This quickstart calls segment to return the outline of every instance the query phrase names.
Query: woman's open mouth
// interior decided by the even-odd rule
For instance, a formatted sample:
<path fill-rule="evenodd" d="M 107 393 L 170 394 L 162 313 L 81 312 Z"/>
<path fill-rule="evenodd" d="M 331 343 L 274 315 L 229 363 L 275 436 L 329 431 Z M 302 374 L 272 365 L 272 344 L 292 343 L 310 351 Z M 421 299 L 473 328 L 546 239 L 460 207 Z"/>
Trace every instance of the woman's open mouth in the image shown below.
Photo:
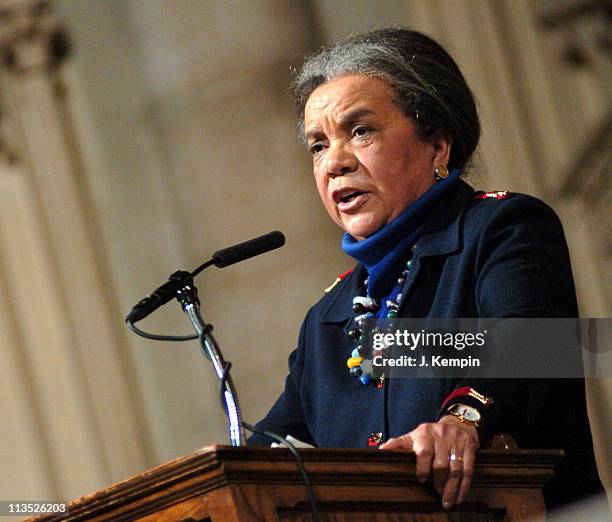
<path fill-rule="evenodd" d="M 367 196 L 367 192 L 354 189 L 344 189 L 340 191 L 334 192 L 333 197 L 334 201 L 341 212 L 349 212 L 357 210 L 365 201 Z"/>

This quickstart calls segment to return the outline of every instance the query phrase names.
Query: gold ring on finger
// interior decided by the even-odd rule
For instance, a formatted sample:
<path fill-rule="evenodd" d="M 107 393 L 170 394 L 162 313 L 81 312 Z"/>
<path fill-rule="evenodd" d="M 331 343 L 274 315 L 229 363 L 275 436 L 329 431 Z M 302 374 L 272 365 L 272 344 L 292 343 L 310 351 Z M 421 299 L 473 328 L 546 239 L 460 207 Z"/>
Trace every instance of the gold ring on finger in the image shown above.
<path fill-rule="evenodd" d="M 455 454 L 451 454 L 448 456 L 448 460 L 452 462 L 463 462 L 463 460 L 464 460 L 462 456 L 459 456 Z"/>

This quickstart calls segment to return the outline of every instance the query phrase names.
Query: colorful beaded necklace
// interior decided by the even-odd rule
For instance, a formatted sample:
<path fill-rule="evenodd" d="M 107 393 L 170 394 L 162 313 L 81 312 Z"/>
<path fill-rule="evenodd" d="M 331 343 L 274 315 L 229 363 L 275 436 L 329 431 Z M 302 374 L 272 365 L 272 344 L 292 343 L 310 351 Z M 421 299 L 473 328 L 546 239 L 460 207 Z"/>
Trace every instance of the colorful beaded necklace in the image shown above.
<path fill-rule="evenodd" d="M 367 293 L 368 279 L 364 280 L 363 289 L 366 296 L 358 295 L 353 298 L 353 311 L 356 315 L 353 320 L 353 325 L 348 333 L 350 340 L 355 344 L 347 363 L 351 377 L 359 378 L 363 385 L 373 384 L 378 388 L 382 388 L 384 381 L 384 374 L 379 378 L 373 379 L 372 360 L 365 358 L 365 345 L 366 339 L 365 328 L 369 319 L 383 316 L 387 319 L 396 318 L 402 297 L 402 290 L 412 264 L 412 257 L 407 262 L 390 295 L 395 295 L 395 297 L 386 301 L 385 306 L 381 309 L 380 303 L 376 299 L 372 299 Z M 383 349 L 372 351 L 372 358 L 383 354 Z"/>
<path fill-rule="evenodd" d="M 382 379 L 374 378 L 371 359 L 366 359 L 366 343 L 370 332 L 366 331 L 368 320 L 376 317 L 390 319 L 396 318 L 402 298 L 402 291 L 404 283 L 412 264 L 412 259 L 408 260 L 394 287 L 389 288 L 393 283 L 392 278 L 387 279 L 386 274 L 397 273 L 405 252 L 410 252 L 410 258 L 428 215 L 446 194 L 450 193 L 459 181 L 460 170 L 455 168 L 445 180 L 440 167 L 436 171 L 436 178 L 440 180 L 392 221 L 367 238 L 359 241 L 348 233 L 343 234 L 342 249 L 368 269 L 371 286 L 366 279 L 362 295 L 355 296 L 353 301 L 354 323 L 349 331 L 349 336 L 354 345 L 347 365 L 352 376 L 359 379 L 364 385 L 373 384 L 382 389 Z M 376 300 L 370 297 L 370 292 L 377 297 L 388 296 L 382 305 Z M 379 355 L 373 352 L 372 357 Z"/>

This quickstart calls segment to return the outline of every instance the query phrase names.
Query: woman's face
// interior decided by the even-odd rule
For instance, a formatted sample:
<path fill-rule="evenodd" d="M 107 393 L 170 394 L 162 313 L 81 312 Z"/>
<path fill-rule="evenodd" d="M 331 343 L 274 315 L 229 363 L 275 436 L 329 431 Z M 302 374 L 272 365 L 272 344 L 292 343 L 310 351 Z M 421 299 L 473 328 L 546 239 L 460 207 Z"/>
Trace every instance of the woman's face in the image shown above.
<path fill-rule="evenodd" d="M 450 153 L 450 141 L 438 131 L 430 141 L 423 141 L 417 136 L 414 126 L 395 101 L 396 93 L 388 82 L 382 79 L 358 75 L 346 75 L 323 84 L 313 91 L 306 103 L 304 119 L 305 137 L 312 156 L 315 179 L 320 196 L 328 213 L 337 224 L 356 239 L 366 238 L 396 217 L 434 184 L 434 167 L 447 164 Z"/>

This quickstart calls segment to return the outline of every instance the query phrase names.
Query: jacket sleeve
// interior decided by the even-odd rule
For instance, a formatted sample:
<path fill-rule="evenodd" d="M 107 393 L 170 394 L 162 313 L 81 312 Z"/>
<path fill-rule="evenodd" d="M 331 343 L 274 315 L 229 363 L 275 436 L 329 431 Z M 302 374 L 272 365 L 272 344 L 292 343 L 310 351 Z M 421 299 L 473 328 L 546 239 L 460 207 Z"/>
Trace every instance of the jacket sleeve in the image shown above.
<path fill-rule="evenodd" d="M 305 332 L 308 315 L 302 326 L 297 349 L 292 352 L 289 357 L 289 374 L 286 379 L 284 391 L 263 420 L 256 425 L 258 429 L 272 432 L 283 437 L 290 435 L 301 441 L 314 445 L 316 445 L 307 427 L 299 391 L 305 350 Z M 253 434 L 247 441 L 248 445 L 258 445 L 269 446 L 275 440 L 260 434 Z"/>
<path fill-rule="evenodd" d="M 554 212 L 542 202 L 529 196 L 516 195 L 501 202 L 490 217 L 479 238 L 476 255 L 476 303 L 479 317 L 496 318 L 526 317 L 541 318 L 577 316 L 576 298 L 568 251 L 560 221 Z M 530 433 L 545 415 L 545 409 L 551 400 L 563 394 L 563 384 L 554 379 L 535 380 L 531 379 L 472 379 L 468 381 L 456 380 L 451 384 L 453 389 L 471 388 L 495 401 L 488 407 L 476 398 L 459 394 L 446 402 L 439 412 L 441 417 L 452 404 L 465 403 L 478 409 L 483 417 L 480 428 L 481 443 L 485 443 L 497 432 L 511 433 L 518 439 L 531 440 Z"/>

